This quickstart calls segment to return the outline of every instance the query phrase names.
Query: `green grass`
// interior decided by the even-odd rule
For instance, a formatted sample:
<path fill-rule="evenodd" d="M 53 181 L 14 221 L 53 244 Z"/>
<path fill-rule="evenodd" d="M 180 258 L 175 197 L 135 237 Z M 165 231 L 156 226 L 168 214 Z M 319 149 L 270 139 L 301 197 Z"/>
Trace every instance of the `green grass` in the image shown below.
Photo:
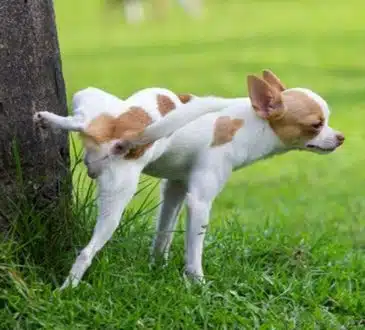
<path fill-rule="evenodd" d="M 61 293 L 54 290 L 66 275 L 77 252 L 90 238 L 96 211 L 90 198 L 78 199 L 72 211 L 63 205 L 52 206 L 52 212 L 36 213 L 27 204 L 14 220 L 16 241 L 12 239 L 0 245 L 0 307 L 0 327 L 7 329 L 269 329 L 365 329 L 365 223 L 364 172 L 365 155 L 363 151 L 365 110 L 364 19 L 365 2 L 359 0 L 337 1 L 332 0 L 316 1 L 207 1 L 208 10 L 203 21 L 190 21 L 177 7 L 165 22 L 151 20 L 139 26 L 125 26 L 116 12 L 110 14 L 95 0 L 61 0 L 55 4 L 68 98 L 78 89 L 91 85 L 105 89 L 122 97 L 146 86 L 163 86 L 179 92 L 233 96 L 247 95 L 244 76 L 270 67 L 289 86 L 309 87 L 326 97 L 332 108 L 331 124 L 346 134 L 346 144 L 337 152 L 328 156 L 294 153 L 264 161 L 234 174 L 223 192 L 216 200 L 212 214 L 212 225 L 207 236 L 204 260 L 207 285 L 200 287 L 189 283 L 182 278 L 183 260 L 183 223 L 179 224 L 168 268 L 148 269 L 148 250 L 153 234 L 152 213 L 134 215 L 146 195 L 141 195 L 126 214 L 126 219 L 102 252 L 98 255 L 79 288 Z M 74 178 L 75 188 L 86 186 L 83 168 L 78 165 Z M 158 202 L 152 198 L 152 203 L 146 209 Z"/>

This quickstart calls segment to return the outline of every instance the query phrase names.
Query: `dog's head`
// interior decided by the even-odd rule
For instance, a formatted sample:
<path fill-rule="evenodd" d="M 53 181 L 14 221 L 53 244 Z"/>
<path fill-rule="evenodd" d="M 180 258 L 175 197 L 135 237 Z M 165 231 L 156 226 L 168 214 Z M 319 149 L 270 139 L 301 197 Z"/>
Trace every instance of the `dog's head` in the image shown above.
<path fill-rule="evenodd" d="M 153 121 L 143 108 L 133 106 L 117 117 L 106 114 L 102 114 L 91 121 L 81 135 L 85 151 L 85 155 L 84 162 L 88 170 L 88 175 L 92 178 L 98 177 L 102 172 L 106 168 L 112 163 L 114 159 L 119 159 L 131 160 L 140 158 L 151 145 L 149 144 L 133 147 L 129 145 L 129 141 L 134 139 L 148 125 Z"/>
<path fill-rule="evenodd" d="M 328 123 L 330 113 L 329 108 L 325 100 L 315 93 L 307 89 L 301 88 L 286 89 L 281 82 L 272 72 L 267 70 L 263 72 L 263 79 L 250 75 L 247 79 L 249 95 L 252 105 L 257 115 L 263 119 L 268 121 L 269 125 L 285 146 L 286 148 L 291 149 L 307 150 L 322 154 L 331 152 L 344 143 L 345 138 L 343 134 L 331 128 Z"/>
<path fill-rule="evenodd" d="M 90 136 L 81 133 L 81 139 L 83 143 L 84 151 L 84 163 L 87 168 L 87 172 L 89 177 L 94 179 L 97 178 L 108 165 L 112 159 L 112 154 L 110 150 L 112 146 L 112 142 L 100 143 Z"/>

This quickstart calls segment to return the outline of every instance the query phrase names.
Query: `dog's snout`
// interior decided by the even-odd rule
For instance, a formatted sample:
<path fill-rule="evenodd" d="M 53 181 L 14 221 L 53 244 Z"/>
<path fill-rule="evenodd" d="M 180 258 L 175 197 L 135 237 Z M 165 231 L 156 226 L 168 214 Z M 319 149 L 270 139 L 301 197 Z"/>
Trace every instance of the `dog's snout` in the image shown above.
<path fill-rule="evenodd" d="M 337 140 L 339 145 L 342 145 L 343 144 L 345 140 L 345 136 L 341 133 L 337 133 L 336 136 Z"/>
<path fill-rule="evenodd" d="M 99 175 L 100 174 L 99 171 L 89 168 L 87 168 L 87 172 L 88 176 L 92 179 L 96 179 Z"/>
<path fill-rule="evenodd" d="M 83 159 L 86 166 L 90 164 L 90 159 L 88 158 L 90 158 L 88 154 L 85 154 L 84 157 L 84 159 Z"/>

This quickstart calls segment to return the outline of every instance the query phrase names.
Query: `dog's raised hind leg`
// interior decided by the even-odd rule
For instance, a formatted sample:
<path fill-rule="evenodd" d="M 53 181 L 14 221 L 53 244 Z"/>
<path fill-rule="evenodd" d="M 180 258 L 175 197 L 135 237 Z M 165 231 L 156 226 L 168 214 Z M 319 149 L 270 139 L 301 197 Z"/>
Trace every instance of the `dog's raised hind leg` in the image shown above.
<path fill-rule="evenodd" d="M 79 115 L 63 117 L 47 111 L 42 111 L 40 112 L 36 112 L 33 117 L 34 122 L 42 127 L 51 126 L 49 127 L 61 129 L 68 131 L 83 131 L 85 128 L 85 124 L 83 116 Z"/>

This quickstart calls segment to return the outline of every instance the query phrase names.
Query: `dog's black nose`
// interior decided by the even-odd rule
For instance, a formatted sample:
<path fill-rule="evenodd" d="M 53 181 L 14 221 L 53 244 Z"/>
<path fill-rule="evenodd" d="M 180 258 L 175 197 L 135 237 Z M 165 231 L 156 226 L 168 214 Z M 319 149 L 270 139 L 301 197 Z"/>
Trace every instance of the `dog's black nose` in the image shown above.
<path fill-rule="evenodd" d="M 85 155 L 83 160 L 86 166 L 90 164 L 90 161 L 88 155 L 87 154 Z"/>
<path fill-rule="evenodd" d="M 98 171 L 92 170 L 89 168 L 88 167 L 87 172 L 88 176 L 92 179 L 94 179 L 98 177 L 100 173 Z"/>
<path fill-rule="evenodd" d="M 341 133 L 339 133 L 336 135 L 339 145 L 342 145 L 344 143 L 345 139 L 345 136 Z"/>

